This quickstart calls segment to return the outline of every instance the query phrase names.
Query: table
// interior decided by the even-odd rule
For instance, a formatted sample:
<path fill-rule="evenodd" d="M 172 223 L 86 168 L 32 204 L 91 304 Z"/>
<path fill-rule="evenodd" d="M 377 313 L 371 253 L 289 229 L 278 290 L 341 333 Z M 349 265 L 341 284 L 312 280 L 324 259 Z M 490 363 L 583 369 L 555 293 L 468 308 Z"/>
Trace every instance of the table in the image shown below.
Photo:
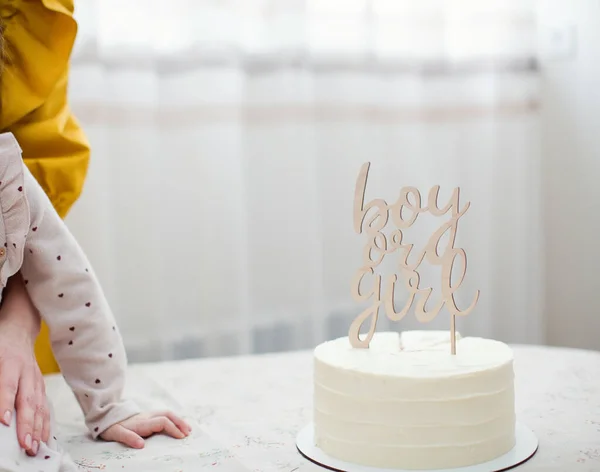
<path fill-rule="evenodd" d="M 311 420 L 312 388 L 312 352 L 296 352 L 268 355 L 183 361 L 130 366 L 127 393 L 146 409 L 168 408 L 181 412 L 191 420 L 194 431 L 190 438 L 180 441 L 164 437 L 149 438 L 144 451 L 129 450 L 117 444 L 91 441 L 87 436 L 80 412 L 73 396 L 60 376 L 47 377 L 47 390 L 53 403 L 59 425 L 59 438 L 84 471 L 118 471 L 171 472 L 208 470 L 218 472 L 325 472 L 297 454 L 295 447 L 296 433 Z M 536 432 L 540 441 L 540 449 L 534 458 L 516 470 L 520 472 L 600 472 L 600 352 L 568 349 L 525 346 L 515 346 L 515 359 L 517 414 L 520 420 Z"/>

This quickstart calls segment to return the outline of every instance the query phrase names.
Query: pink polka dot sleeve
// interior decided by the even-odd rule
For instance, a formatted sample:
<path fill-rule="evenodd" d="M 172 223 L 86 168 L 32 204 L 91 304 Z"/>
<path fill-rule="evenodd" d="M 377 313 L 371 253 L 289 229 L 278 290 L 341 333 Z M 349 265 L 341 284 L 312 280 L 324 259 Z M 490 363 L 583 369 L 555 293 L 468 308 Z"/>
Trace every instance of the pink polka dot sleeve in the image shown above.
<path fill-rule="evenodd" d="M 24 165 L 24 188 L 30 211 L 30 226 L 25 241 L 23 263 L 21 271 L 31 298 L 49 328 L 52 347 L 61 371 L 74 393 L 84 413 L 87 426 L 95 438 L 112 425 L 140 412 L 135 404 L 122 398 L 127 360 L 123 343 L 107 301 L 84 253 L 52 206 L 42 189 Z"/>

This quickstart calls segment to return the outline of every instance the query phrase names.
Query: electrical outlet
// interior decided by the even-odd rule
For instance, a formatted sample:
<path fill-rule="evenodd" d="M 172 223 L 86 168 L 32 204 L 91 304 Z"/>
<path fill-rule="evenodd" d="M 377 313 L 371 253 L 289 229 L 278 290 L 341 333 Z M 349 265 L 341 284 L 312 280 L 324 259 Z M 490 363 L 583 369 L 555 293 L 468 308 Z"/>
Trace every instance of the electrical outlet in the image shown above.
<path fill-rule="evenodd" d="M 552 26 L 542 27 L 542 45 L 541 54 L 545 59 L 552 60 L 567 60 L 575 58 L 577 46 L 577 32 L 575 26 L 571 25 L 558 25 Z"/>

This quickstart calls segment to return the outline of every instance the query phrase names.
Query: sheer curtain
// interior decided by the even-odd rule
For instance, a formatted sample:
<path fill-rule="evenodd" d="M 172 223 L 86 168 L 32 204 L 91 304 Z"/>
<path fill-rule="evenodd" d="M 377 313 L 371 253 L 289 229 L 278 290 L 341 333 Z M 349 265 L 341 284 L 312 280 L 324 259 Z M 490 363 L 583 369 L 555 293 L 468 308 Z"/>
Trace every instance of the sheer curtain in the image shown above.
<path fill-rule="evenodd" d="M 132 361 L 154 360 L 308 348 L 325 339 L 343 335 L 360 308 L 350 298 L 350 281 L 360 264 L 363 239 L 352 231 L 352 203 L 355 181 L 362 162 L 372 162 L 367 198 L 381 197 L 394 202 L 401 186 L 413 185 L 424 194 L 435 184 L 442 185 L 441 201 L 457 185 L 472 207 L 460 223 L 459 242 L 469 255 L 469 272 L 458 299 L 466 305 L 477 287 L 483 292 L 476 311 L 458 323 L 461 332 L 519 342 L 542 342 L 542 240 L 540 217 L 538 78 L 535 56 L 535 17 L 531 2 L 356 0 L 181 0 L 165 1 L 104 0 L 78 2 L 79 38 L 74 53 L 70 88 L 71 104 L 90 137 L 94 150 L 87 186 L 68 223 L 89 254 L 119 320 Z M 413 317 L 391 324 L 382 315 L 378 330 L 420 327 Z M 423 243 L 433 227 L 427 223 L 411 232 L 413 241 Z M 429 327 L 447 328 L 449 320 L 442 314 Z"/>

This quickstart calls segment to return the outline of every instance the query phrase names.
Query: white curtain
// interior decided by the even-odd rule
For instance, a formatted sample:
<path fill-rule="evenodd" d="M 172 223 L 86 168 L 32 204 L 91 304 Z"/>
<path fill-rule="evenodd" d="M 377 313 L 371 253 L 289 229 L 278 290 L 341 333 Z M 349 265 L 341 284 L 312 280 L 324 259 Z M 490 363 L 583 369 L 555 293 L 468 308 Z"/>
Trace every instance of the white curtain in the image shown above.
<path fill-rule="evenodd" d="M 353 232 L 352 205 L 355 181 L 362 162 L 372 162 L 367 197 L 395 201 L 401 186 L 417 186 L 425 196 L 432 185 L 441 184 L 441 201 L 457 186 L 472 208 L 461 221 L 458 242 L 469 254 L 469 270 L 457 300 L 465 306 L 477 287 L 482 294 L 476 310 L 457 324 L 460 332 L 518 342 L 543 341 L 538 80 L 535 53 L 535 14 L 529 1 L 295 0 L 175 0 L 169 1 L 100 0 L 78 2 L 79 38 L 74 52 L 70 88 L 71 104 L 92 142 L 93 155 L 85 192 L 67 222 L 89 254 L 119 321 L 132 361 L 154 360 L 308 348 L 324 340 L 344 335 L 360 308 L 350 297 L 350 281 L 361 263 L 362 237 Z M 410 238 L 420 247 L 435 227 L 433 219 L 411 229 Z M 421 328 L 412 316 L 393 324 L 381 315 L 378 330 Z M 448 328 L 448 318 L 442 314 L 426 328 Z"/>

